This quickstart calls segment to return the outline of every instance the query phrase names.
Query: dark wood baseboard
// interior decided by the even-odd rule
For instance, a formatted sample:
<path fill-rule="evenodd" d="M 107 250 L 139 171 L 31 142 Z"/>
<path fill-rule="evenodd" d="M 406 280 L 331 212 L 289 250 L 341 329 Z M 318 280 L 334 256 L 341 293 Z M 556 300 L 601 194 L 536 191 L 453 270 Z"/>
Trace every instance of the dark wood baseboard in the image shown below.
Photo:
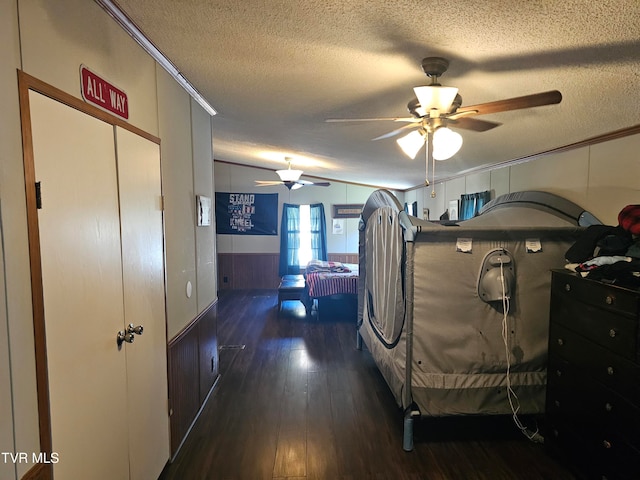
<path fill-rule="evenodd" d="M 219 372 L 218 342 L 217 333 L 217 302 L 214 302 L 206 309 L 168 344 L 168 379 L 169 387 L 171 454 L 172 459 L 187 435 L 202 406 L 216 382 Z"/>

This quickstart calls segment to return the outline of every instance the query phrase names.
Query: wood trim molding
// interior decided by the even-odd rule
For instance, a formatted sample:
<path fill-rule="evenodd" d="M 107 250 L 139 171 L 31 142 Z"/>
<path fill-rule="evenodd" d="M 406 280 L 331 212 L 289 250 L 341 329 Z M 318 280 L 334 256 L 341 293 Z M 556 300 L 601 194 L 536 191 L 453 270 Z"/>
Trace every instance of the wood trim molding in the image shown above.
<path fill-rule="evenodd" d="M 18 93 L 21 124 L 27 219 L 29 257 L 30 261 L 35 359 L 40 451 L 50 455 L 52 451 L 50 402 L 46 345 L 40 240 L 35 188 L 35 170 L 29 95 L 29 91 L 34 91 L 114 126 L 118 126 L 157 144 L 161 144 L 159 138 L 127 123 L 123 120 L 81 100 L 18 69 Z M 23 478 L 28 479 L 47 480 L 53 478 L 53 470 L 50 464 L 35 465 Z"/>
<path fill-rule="evenodd" d="M 201 312 L 191 321 L 180 330 L 175 336 L 168 340 L 168 348 L 172 348 L 174 345 L 182 340 L 182 337 L 186 336 L 192 328 L 196 328 L 199 322 L 212 308 L 217 307 L 218 299 L 217 299 L 212 302 Z"/>
<path fill-rule="evenodd" d="M 213 159 L 215 163 L 226 164 L 234 166 L 262 170 L 273 173 L 275 169 L 272 169 L 265 167 L 240 163 L 217 159 Z M 383 189 L 388 187 L 367 184 L 350 181 L 339 180 L 339 183 L 343 184 L 366 187 L 371 188 Z M 334 178 L 330 178 L 318 176 L 312 174 L 304 173 L 304 177 L 313 178 L 311 179 L 326 181 L 338 181 Z"/>
<path fill-rule="evenodd" d="M 47 480 L 53 478 L 52 465 L 50 464 L 37 464 L 32 467 L 20 480 Z"/>
<path fill-rule="evenodd" d="M 28 98 L 28 90 L 32 90 L 42 94 L 73 108 L 114 126 L 118 126 L 157 144 L 161 143 L 159 138 L 135 126 L 116 116 L 102 110 L 68 93 L 30 75 L 21 70 L 18 70 L 19 89 L 22 93 L 21 85 L 27 89 L 26 93 Z"/>
<path fill-rule="evenodd" d="M 19 70 L 18 79 L 20 115 L 21 120 L 27 215 L 27 219 L 31 281 L 35 358 L 40 448 L 42 452 L 52 453 L 50 405 L 44 312 L 44 303 L 38 220 L 35 190 L 35 171 L 30 110 L 29 97 L 29 91 L 31 87 L 30 77 L 24 75 Z M 52 468 L 48 468 L 50 475 L 41 478 L 52 478 Z"/>

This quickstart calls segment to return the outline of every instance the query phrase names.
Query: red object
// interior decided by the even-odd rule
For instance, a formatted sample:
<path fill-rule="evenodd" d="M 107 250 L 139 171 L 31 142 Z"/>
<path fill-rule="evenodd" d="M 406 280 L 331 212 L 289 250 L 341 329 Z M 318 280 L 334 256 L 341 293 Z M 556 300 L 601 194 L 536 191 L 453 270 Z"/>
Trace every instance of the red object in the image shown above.
<path fill-rule="evenodd" d="M 628 205 L 622 209 L 618 216 L 619 225 L 625 230 L 635 235 L 640 235 L 640 205 Z"/>
<path fill-rule="evenodd" d="M 100 77 L 91 71 L 86 66 L 81 65 L 80 69 L 81 79 L 81 86 L 82 96 L 84 100 L 97 106 L 124 119 L 129 119 L 129 105 L 127 95 L 120 89 Z"/>

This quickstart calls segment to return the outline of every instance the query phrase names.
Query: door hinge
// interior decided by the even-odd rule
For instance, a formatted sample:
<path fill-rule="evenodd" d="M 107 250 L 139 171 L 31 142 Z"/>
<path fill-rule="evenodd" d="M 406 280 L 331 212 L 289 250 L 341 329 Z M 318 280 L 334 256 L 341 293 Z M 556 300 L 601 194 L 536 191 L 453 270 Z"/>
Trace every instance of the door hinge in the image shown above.
<path fill-rule="evenodd" d="M 41 187 L 41 182 L 37 181 L 39 182 L 35 182 L 35 187 L 36 207 L 38 209 L 42 209 Z"/>

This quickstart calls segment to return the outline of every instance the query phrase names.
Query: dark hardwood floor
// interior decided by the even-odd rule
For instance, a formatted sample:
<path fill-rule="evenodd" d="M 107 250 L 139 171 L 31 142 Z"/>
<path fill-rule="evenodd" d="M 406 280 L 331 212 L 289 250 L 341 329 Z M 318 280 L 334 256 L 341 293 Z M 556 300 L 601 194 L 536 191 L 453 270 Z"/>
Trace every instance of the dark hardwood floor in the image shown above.
<path fill-rule="evenodd" d="M 402 448 L 403 415 L 368 352 L 355 349 L 355 321 L 324 313 L 319 321 L 313 313 L 308 319 L 300 302 L 284 302 L 282 312 L 278 315 L 276 291 L 272 290 L 255 291 L 226 291 L 221 293 L 218 309 L 221 378 L 174 462 L 165 468 L 161 480 L 215 479 L 220 480 L 295 479 L 459 480 L 574 479 L 568 470 L 546 454 L 543 447 L 526 439 L 515 427 L 510 417 L 461 417 L 421 419 L 415 423 L 415 449 L 406 453 Z"/>

